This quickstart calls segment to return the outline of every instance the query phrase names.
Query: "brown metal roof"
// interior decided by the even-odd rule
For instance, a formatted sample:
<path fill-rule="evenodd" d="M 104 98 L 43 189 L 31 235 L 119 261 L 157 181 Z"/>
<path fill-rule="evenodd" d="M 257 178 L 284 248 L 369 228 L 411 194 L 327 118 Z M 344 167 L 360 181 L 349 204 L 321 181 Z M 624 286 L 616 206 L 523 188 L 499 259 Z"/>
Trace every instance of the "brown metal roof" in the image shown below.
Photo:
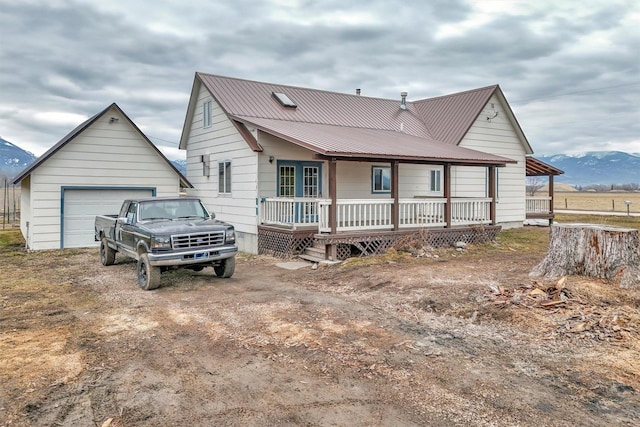
<path fill-rule="evenodd" d="M 514 160 L 445 143 L 428 138 L 423 138 L 395 131 L 349 127 L 311 123 L 307 123 L 250 117 L 233 116 L 233 118 L 271 134 L 325 156 L 344 158 L 363 158 L 388 159 L 423 162 L 449 162 L 459 164 L 474 164 L 503 165 L 507 163 L 515 163 Z"/>
<path fill-rule="evenodd" d="M 339 126 L 391 130 L 402 130 L 406 133 L 424 137 L 430 136 L 422 119 L 414 107 L 409 102 L 407 110 L 400 110 L 400 93 L 397 100 L 383 99 L 274 84 L 225 77 L 208 74 L 196 74 L 225 111 L 230 115 L 324 124 Z M 272 96 L 272 92 L 282 92 L 297 104 L 296 108 L 284 107 Z"/>
<path fill-rule="evenodd" d="M 497 88 L 496 85 L 464 92 L 413 102 L 417 110 L 426 124 L 431 134 L 435 139 L 452 144 L 458 144 L 467 132 L 481 111 Z"/>
<path fill-rule="evenodd" d="M 560 175 L 565 173 L 561 170 L 530 156 L 526 156 L 526 176 L 548 176 L 552 175 L 555 176 Z"/>
<path fill-rule="evenodd" d="M 457 146 L 495 91 L 501 92 L 497 85 L 431 99 L 406 103 L 406 109 L 400 108 L 401 100 L 375 98 L 232 78 L 202 73 L 197 73 L 187 118 L 195 106 L 194 95 L 200 80 L 230 118 L 253 124 L 264 131 L 298 144 L 318 153 L 346 156 L 380 156 L 411 159 L 435 159 L 482 164 L 507 164 L 513 160 L 468 149 L 464 150 Z M 273 92 L 285 94 L 296 106 L 283 106 L 274 96 Z M 186 120 L 180 147 L 186 148 Z M 528 148 L 527 152 L 531 151 L 523 134 L 519 132 Z M 250 143 L 253 150 L 260 151 L 260 147 Z M 520 127 L 512 116 L 516 127 Z"/>

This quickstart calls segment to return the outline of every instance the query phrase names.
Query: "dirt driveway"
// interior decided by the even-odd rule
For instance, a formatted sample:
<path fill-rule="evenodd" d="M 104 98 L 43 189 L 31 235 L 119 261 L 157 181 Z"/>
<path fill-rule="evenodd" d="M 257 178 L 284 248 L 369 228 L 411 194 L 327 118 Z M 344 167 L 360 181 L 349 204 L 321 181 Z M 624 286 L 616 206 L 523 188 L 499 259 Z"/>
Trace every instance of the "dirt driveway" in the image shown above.
<path fill-rule="evenodd" d="M 217 279 L 211 271 L 165 273 L 159 290 L 148 292 L 137 289 L 133 264 L 121 258 L 111 267 L 100 266 L 97 250 L 73 250 L 26 254 L 14 246 L 0 254 L 0 425 L 7 426 L 295 426 L 397 426 L 524 425 L 566 426 L 638 425 L 640 421 L 640 290 L 613 289 L 605 283 L 570 276 L 560 292 L 553 283 L 533 283 L 527 274 L 545 253 L 524 253 L 517 244 L 500 244 L 455 250 L 420 253 L 420 257 L 400 253 L 323 268 L 288 270 L 276 266 L 282 260 L 266 257 L 241 257 L 232 279 Z M 545 305 L 536 302 L 542 292 L 564 294 L 562 302 Z"/>

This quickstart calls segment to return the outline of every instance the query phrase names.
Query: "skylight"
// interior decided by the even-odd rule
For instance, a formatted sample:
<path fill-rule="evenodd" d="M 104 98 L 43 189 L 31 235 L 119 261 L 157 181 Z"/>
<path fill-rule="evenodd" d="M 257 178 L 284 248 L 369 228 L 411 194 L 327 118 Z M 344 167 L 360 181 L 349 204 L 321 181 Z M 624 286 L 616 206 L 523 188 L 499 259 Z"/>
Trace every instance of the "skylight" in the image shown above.
<path fill-rule="evenodd" d="M 278 92 L 272 92 L 272 94 L 283 106 L 287 107 L 296 108 L 297 104 L 289 98 L 286 94 Z"/>

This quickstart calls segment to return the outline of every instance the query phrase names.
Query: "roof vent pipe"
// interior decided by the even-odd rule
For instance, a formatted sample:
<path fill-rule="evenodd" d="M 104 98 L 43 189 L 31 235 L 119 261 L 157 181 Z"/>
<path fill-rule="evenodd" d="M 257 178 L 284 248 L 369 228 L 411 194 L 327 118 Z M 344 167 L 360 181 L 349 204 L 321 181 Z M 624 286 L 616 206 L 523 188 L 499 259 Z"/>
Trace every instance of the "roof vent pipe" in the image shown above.
<path fill-rule="evenodd" d="M 362 89 L 358 88 L 356 90 L 356 95 L 360 96 L 359 95 L 361 94 L 361 90 Z"/>
<path fill-rule="evenodd" d="M 401 100 L 400 109 L 405 110 L 407 109 L 406 100 L 406 98 L 408 94 L 407 92 L 401 92 Z"/>

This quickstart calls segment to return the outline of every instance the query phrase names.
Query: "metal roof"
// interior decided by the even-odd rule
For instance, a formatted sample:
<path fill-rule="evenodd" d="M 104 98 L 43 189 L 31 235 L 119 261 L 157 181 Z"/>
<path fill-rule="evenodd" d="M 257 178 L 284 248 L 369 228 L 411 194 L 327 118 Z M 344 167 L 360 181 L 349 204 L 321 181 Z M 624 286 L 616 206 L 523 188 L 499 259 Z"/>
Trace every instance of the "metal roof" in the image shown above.
<path fill-rule="evenodd" d="M 399 132 L 387 130 L 358 128 L 312 123 L 307 123 L 270 119 L 239 116 L 233 116 L 234 119 L 308 149 L 324 156 L 346 158 L 357 158 L 390 159 L 423 162 L 449 162 L 461 164 L 481 164 L 502 165 L 508 163 L 516 163 L 512 159 L 448 144 L 428 138 L 423 138 Z"/>
<path fill-rule="evenodd" d="M 416 108 L 427 125 L 433 137 L 441 141 L 453 144 L 458 144 L 467 132 L 498 86 L 495 85 L 487 87 L 440 97 L 413 102 Z"/>
<path fill-rule="evenodd" d="M 554 176 L 564 174 L 564 171 L 561 170 L 530 156 L 526 156 L 526 176 L 548 176 L 552 175 Z"/>
<path fill-rule="evenodd" d="M 401 96 L 396 99 L 386 99 L 347 94 L 226 77 L 197 72 L 187 118 L 193 113 L 196 91 L 201 81 L 230 119 L 252 124 L 263 131 L 305 147 L 317 153 L 346 157 L 350 156 L 371 157 L 378 156 L 401 159 L 435 159 L 466 162 L 470 164 L 490 164 L 503 165 L 513 161 L 506 158 L 459 147 L 459 143 L 472 125 L 492 95 L 497 92 L 500 100 L 506 102 L 497 85 L 430 99 L 406 103 L 406 108 L 401 108 Z M 507 103 L 506 108 L 528 153 L 531 149 Z M 295 104 L 295 108 L 284 106 L 272 94 L 283 93 Z M 186 120 L 180 147 L 186 148 Z M 248 141 L 255 151 L 260 151 L 259 144 Z"/>
<path fill-rule="evenodd" d="M 13 184 L 19 183 L 69 142 L 79 135 L 110 110 L 114 109 L 124 117 L 128 122 L 154 150 L 173 170 L 179 177 L 181 186 L 187 188 L 193 188 L 192 184 L 184 176 L 162 153 L 147 137 L 124 112 L 116 103 L 111 103 L 107 108 L 91 117 L 76 127 L 42 155 L 27 167 L 18 175 L 13 179 Z"/>
<path fill-rule="evenodd" d="M 431 136 L 416 109 L 408 103 L 408 110 L 400 110 L 400 93 L 397 100 L 383 99 L 274 84 L 218 76 L 199 73 L 197 75 L 205 86 L 225 111 L 229 115 L 323 124 L 339 126 L 389 130 L 402 130 L 406 133 L 424 137 Z M 273 92 L 284 93 L 296 104 L 296 108 L 285 107 L 272 96 Z"/>

